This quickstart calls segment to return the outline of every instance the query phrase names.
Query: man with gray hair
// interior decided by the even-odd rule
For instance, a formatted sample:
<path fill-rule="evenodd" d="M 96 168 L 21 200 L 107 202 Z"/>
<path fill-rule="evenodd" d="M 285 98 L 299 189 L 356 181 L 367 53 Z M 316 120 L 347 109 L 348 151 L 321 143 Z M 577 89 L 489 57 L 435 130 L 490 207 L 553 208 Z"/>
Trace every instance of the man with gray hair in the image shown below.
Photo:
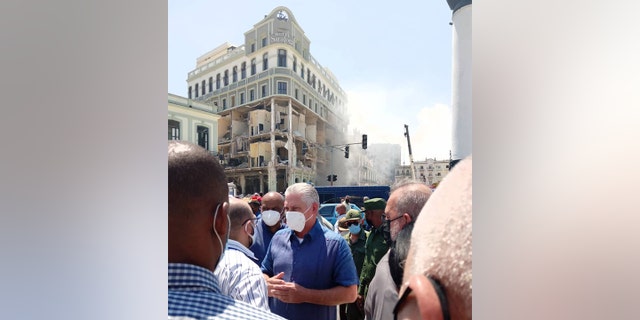
<path fill-rule="evenodd" d="M 399 298 L 393 313 L 400 319 L 472 319 L 472 158 L 468 157 L 457 165 L 440 184 L 437 191 L 424 207 L 415 224 L 404 272 L 403 284 L 399 291 Z"/>
<path fill-rule="evenodd" d="M 386 238 L 392 242 L 396 240 L 399 233 L 404 227 L 414 222 L 425 204 L 431 195 L 431 189 L 425 184 L 416 180 L 403 180 L 392 187 L 390 196 L 385 208 L 385 212 L 382 217 L 384 222 L 383 232 Z M 393 308 L 397 300 L 397 289 L 390 270 L 389 261 L 390 249 L 379 261 L 376 268 L 375 274 L 370 284 L 368 293 L 365 300 L 365 319 L 391 319 Z"/>
<path fill-rule="evenodd" d="M 347 242 L 332 230 L 322 227 L 318 219 L 319 197 L 314 187 L 306 183 L 297 183 L 288 187 L 285 193 L 285 211 L 287 228 L 279 231 L 274 235 L 262 264 L 262 269 L 268 287 L 269 301 L 271 311 L 288 319 L 303 319 L 307 320 L 324 319 L 335 320 L 337 315 L 337 305 L 356 301 L 358 278 L 354 262 Z"/>

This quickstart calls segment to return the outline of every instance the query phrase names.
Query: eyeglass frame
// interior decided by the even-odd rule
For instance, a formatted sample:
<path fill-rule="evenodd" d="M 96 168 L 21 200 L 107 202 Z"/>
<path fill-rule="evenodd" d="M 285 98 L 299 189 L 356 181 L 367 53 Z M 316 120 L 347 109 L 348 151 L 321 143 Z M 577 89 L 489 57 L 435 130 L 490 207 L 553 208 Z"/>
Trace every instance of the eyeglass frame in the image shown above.
<path fill-rule="evenodd" d="M 438 298 L 442 312 L 443 320 L 450 320 L 450 316 L 448 304 L 444 287 L 438 280 L 429 275 L 425 277 L 427 278 L 431 284 Z M 392 311 L 395 320 L 399 319 L 398 318 L 398 313 L 401 307 L 406 301 L 405 301 L 409 295 L 413 290 L 408 282 L 404 291 L 396 303 Z"/>

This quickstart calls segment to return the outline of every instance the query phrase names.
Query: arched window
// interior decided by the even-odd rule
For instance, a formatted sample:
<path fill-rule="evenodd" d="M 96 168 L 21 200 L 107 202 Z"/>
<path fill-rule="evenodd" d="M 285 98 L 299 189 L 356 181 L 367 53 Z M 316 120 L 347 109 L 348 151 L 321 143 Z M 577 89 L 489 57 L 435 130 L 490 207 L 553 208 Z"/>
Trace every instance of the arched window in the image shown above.
<path fill-rule="evenodd" d="M 216 76 L 216 90 L 219 89 L 220 89 L 221 76 L 219 72 Z"/>
<path fill-rule="evenodd" d="M 188 98 L 191 99 L 192 99 L 192 88 L 193 87 L 189 86 L 188 91 Z"/>
<path fill-rule="evenodd" d="M 197 98 L 199 93 L 199 85 L 197 82 L 195 85 L 195 91 L 194 89 L 195 95 L 196 99 Z"/>
<path fill-rule="evenodd" d="M 209 92 L 212 92 L 213 90 L 213 77 L 210 77 L 209 80 Z"/>
<path fill-rule="evenodd" d="M 303 64 L 301 64 L 301 78 L 304 79 L 305 75 L 305 69 Z"/>
<path fill-rule="evenodd" d="M 263 71 L 267 70 L 268 68 L 268 53 L 265 53 L 263 56 Z"/>
<path fill-rule="evenodd" d="M 224 72 L 223 83 L 224 81 L 224 86 L 227 86 L 229 83 L 229 77 L 228 72 L 229 74 L 228 70 L 225 70 Z"/>
<path fill-rule="evenodd" d="M 254 57 L 251 61 L 251 75 L 255 75 L 256 73 L 256 60 Z"/>
<path fill-rule="evenodd" d="M 237 66 L 234 66 L 233 68 L 232 75 L 233 83 L 237 82 Z"/>
<path fill-rule="evenodd" d="M 293 60 L 293 72 L 297 72 L 297 59 L 294 55 Z"/>
<path fill-rule="evenodd" d="M 279 49 L 278 52 L 278 64 L 277 62 L 278 67 L 286 67 L 286 59 L 287 51 L 283 49 Z"/>
<path fill-rule="evenodd" d="M 241 65 L 241 79 L 245 79 L 246 77 L 246 62 L 243 62 Z"/>
<path fill-rule="evenodd" d="M 202 95 L 205 95 L 206 91 L 206 81 L 204 80 L 202 80 L 201 87 L 202 91 Z"/>
<path fill-rule="evenodd" d="M 178 121 L 169 119 L 168 122 L 168 140 L 180 140 L 180 124 Z"/>

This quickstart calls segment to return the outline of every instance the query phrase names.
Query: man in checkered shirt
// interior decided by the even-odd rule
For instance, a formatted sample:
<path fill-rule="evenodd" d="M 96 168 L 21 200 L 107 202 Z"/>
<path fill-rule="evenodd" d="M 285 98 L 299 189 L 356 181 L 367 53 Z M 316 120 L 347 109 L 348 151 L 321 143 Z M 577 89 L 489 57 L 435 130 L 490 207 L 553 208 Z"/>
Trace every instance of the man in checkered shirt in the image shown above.
<path fill-rule="evenodd" d="M 228 188 L 225 174 L 217 159 L 204 149 L 191 143 L 173 140 L 169 142 L 168 152 L 168 318 L 217 319 L 284 319 L 269 312 L 222 294 L 217 280 L 213 273 L 224 252 L 225 245 L 229 237 L 228 196 Z"/>

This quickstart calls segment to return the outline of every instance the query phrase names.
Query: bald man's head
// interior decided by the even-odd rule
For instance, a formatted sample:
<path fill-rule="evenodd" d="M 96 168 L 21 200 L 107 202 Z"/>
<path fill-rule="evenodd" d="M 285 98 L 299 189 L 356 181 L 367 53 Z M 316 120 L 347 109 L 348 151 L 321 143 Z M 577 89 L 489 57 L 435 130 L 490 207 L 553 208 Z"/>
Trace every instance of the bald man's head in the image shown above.
<path fill-rule="evenodd" d="M 441 283 L 447 298 L 451 319 L 471 319 L 472 299 L 472 160 L 470 156 L 458 164 L 439 185 L 438 189 L 425 205 L 416 221 L 411 238 L 411 244 L 405 268 L 404 283 L 419 283 L 419 278 L 426 276 L 434 279 Z M 429 299 L 430 294 L 416 295 L 421 299 Z M 421 307 L 427 306 L 434 303 L 425 302 Z"/>

